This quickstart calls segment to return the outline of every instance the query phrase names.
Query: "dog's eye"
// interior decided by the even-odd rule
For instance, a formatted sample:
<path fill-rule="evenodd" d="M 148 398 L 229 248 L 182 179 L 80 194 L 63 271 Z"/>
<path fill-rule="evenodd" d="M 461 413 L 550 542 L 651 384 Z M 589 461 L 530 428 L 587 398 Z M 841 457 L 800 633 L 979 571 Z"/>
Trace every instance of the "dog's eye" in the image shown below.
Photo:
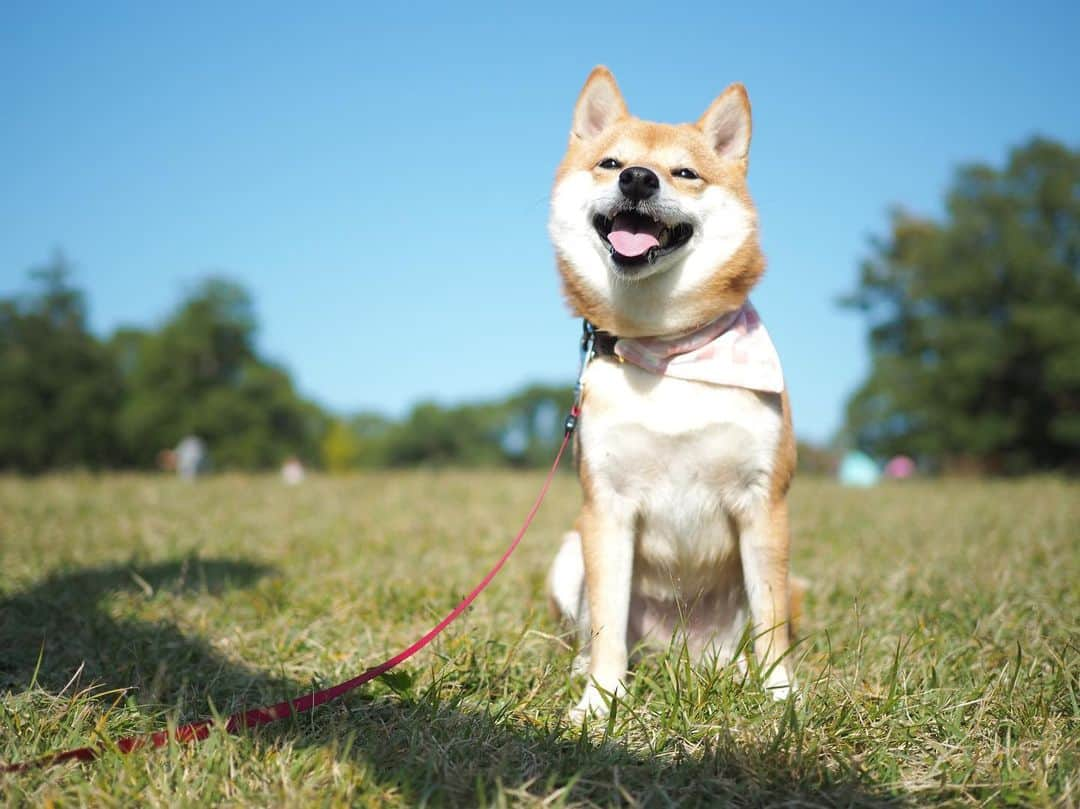
<path fill-rule="evenodd" d="M 600 168 L 612 170 L 621 168 L 623 166 L 620 162 L 613 158 L 608 157 L 600 161 L 596 166 Z"/>
<path fill-rule="evenodd" d="M 680 168 L 672 170 L 672 176 L 684 179 L 691 180 L 699 179 L 699 176 L 696 172 L 689 168 Z"/>

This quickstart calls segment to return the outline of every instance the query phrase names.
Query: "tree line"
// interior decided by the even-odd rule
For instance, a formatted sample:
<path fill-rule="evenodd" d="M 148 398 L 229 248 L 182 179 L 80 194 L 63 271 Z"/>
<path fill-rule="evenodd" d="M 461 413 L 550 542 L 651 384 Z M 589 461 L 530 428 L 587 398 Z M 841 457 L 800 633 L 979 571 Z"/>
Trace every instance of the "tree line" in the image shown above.
<path fill-rule="evenodd" d="M 197 435 L 208 445 L 215 469 L 272 469 L 291 457 L 336 471 L 352 468 L 430 464 L 528 466 L 545 462 L 561 438 L 561 417 L 572 396 L 570 387 L 534 386 L 496 402 L 446 407 L 431 402 L 418 405 L 399 422 L 371 413 L 340 418 L 298 393 L 287 370 L 260 355 L 255 344 L 257 324 L 251 295 L 238 283 L 210 277 L 190 292 L 157 330 L 123 328 L 101 340 L 87 326 L 85 294 L 72 285 L 67 263 L 60 256 L 30 272 L 28 293 L 0 301 L 0 471 L 36 473 L 54 469 L 153 468 L 162 451 L 175 446 L 186 435 Z"/>
<path fill-rule="evenodd" d="M 873 369 L 851 398 L 836 448 L 859 449 L 880 460 L 899 454 L 914 455 L 924 469 L 1009 473 L 1080 470 L 1080 151 L 1040 137 L 1012 151 L 1002 168 L 980 164 L 960 167 L 946 197 L 944 217 L 933 219 L 895 211 L 889 235 L 875 240 L 853 291 L 840 305 L 863 314 L 868 324 Z M 29 293 L 0 301 L 0 469 L 34 473 L 57 468 L 146 468 L 185 435 L 199 435 L 209 446 L 217 468 L 271 469 L 290 456 L 331 470 L 427 464 L 535 466 L 547 463 L 561 437 L 561 420 L 572 399 L 570 386 L 534 386 L 499 401 L 447 407 L 431 402 L 418 404 L 406 418 L 396 421 L 372 412 L 340 418 L 298 394 L 287 371 L 257 353 L 254 338 L 257 324 L 250 294 L 225 279 L 208 279 L 183 300 L 158 330 L 122 329 L 101 340 L 87 329 L 84 293 L 72 286 L 66 263 L 58 258 L 31 273 Z M 805 468 L 822 472 L 834 466 L 835 454 L 805 446 L 800 454 Z"/>

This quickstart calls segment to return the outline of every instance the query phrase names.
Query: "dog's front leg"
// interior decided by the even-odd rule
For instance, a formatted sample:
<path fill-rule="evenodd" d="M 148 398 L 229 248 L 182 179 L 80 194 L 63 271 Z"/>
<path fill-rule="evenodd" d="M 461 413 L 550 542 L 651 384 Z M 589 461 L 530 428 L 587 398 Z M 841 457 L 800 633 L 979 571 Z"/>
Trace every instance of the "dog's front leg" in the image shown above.
<path fill-rule="evenodd" d="M 789 646 L 789 535 L 786 503 L 781 500 L 753 509 L 739 521 L 741 555 L 744 579 L 751 614 L 755 656 L 765 677 L 765 687 L 774 699 L 784 699 L 796 688 L 787 654 Z"/>
<path fill-rule="evenodd" d="M 623 691 L 628 662 L 627 633 L 632 584 L 634 544 L 634 510 L 627 502 L 615 496 L 602 498 L 588 496 L 582 515 L 582 544 L 591 630 L 589 645 L 589 679 L 583 697 L 572 712 L 572 717 L 579 720 L 589 713 L 604 714 L 607 709 L 604 693 L 617 694 Z"/>

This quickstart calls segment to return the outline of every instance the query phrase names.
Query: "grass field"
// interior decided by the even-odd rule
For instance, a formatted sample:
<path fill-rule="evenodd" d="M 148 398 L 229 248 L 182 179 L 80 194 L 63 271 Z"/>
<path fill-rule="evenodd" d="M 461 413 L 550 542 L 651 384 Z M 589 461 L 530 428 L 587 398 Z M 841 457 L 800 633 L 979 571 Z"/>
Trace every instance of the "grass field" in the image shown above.
<path fill-rule="evenodd" d="M 474 608 L 434 646 L 388 677 L 318 711 L 235 738 L 218 733 L 202 744 L 0 777 L 0 795 L 8 804 L 199 806 L 218 801 L 234 805 L 783 805 L 788 806 L 1079 805 L 1080 794 L 1080 486 L 1049 479 L 1014 483 L 923 482 L 850 492 L 823 481 L 799 480 L 793 492 L 794 567 L 813 581 L 798 659 L 801 700 L 776 704 L 732 668 L 693 671 L 678 652 L 648 656 L 636 670 L 629 699 L 610 720 L 582 731 L 563 719 L 581 685 L 569 677 L 572 654 L 547 612 L 542 590 L 546 564 L 579 503 L 575 481 L 561 477 L 520 551 Z M 0 479 L 0 762 L 285 698 L 347 678 L 416 638 L 478 580 L 517 528 L 540 482 L 537 475 L 500 472 L 415 472 L 311 481 L 288 489 L 275 478 L 219 477 L 193 485 L 157 477 Z"/>

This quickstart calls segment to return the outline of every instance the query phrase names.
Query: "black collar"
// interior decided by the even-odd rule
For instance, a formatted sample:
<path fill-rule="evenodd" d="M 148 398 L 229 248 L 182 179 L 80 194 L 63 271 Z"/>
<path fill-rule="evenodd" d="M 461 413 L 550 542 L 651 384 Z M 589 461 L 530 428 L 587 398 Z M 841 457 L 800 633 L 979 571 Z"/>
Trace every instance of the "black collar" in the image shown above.
<path fill-rule="evenodd" d="M 582 349 L 586 349 L 590 336 L 592 339 L 593 356 L 615 356 L 615 344 L 618 338 L 609 332 L 599 330 L 590 322 L 586 319 L 583 319 Z"/>

